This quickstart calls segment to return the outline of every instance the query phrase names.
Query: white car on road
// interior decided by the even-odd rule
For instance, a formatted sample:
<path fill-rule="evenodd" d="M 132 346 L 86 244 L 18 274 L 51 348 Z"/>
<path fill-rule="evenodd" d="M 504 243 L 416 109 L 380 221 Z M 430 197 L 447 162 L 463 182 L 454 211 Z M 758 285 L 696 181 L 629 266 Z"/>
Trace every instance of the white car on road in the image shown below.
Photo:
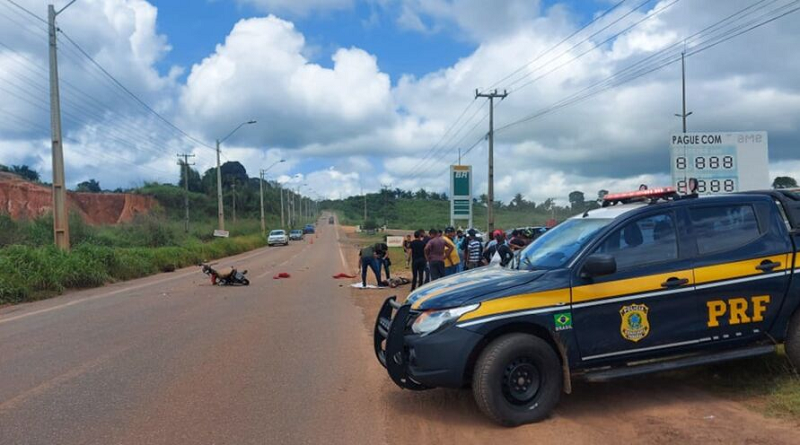
<path fill-rule="evenodd" d="M 277 244 L 288 245 L 289 243 L 289 238 L 285 230 L 273 230 L 269 233 L 267 241 L 268 241 L 268 246 L 279 245 Z"/>

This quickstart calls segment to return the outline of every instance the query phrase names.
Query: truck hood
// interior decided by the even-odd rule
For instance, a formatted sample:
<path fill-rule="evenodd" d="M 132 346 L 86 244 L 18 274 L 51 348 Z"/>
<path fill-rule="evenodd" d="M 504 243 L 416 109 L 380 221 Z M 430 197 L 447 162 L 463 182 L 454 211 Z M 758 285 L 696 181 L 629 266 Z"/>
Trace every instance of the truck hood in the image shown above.
<path fill-rule="evenodd" d="M 432 282 L 418 289 L 410 294 L 406 302 L 411 303 L 413 308 L 421 310 L 442 309 L 461 306 L 469 303 L 482 301 L 511 288 L 530 283 L 544 275 L 546 271 L 525 271 L 505 269 L 498 266 L 488 266 L 457 274 Z"/>

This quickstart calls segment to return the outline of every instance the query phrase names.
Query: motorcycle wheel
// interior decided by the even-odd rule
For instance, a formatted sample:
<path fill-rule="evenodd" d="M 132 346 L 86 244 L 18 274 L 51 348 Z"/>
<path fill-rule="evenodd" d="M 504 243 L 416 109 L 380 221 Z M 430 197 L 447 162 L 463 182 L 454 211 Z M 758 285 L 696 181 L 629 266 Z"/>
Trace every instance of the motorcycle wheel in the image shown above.
<path fill-rule="evenodd" d="M 244 278 L 243 280 L 242 278 L 242 284 L 245 286 L 249 286 L 250 283 L 248 279 Z"/>

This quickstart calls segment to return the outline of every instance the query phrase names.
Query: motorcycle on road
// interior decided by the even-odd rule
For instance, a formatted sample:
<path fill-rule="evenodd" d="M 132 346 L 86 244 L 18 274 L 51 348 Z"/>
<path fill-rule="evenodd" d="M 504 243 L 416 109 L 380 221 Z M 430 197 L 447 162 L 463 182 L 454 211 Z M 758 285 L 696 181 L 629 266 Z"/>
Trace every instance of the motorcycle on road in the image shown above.
<path fill-rule="evenodd" d="M 244 276 L 247 274 L 247 270 L 241 271 L 231 267 L 225 268 L 227 269 L 216 270 L 209 265 L 204 263 L 202 266 L 203 273 L 210 276 L 212 285 L 241 285 L 248 286 L 251 282 Z"/>

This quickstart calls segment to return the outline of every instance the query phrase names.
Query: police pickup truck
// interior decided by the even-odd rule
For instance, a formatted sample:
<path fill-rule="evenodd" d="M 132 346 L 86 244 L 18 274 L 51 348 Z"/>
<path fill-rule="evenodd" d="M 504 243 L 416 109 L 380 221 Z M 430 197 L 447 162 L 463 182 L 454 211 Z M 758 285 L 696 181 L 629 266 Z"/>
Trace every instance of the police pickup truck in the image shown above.
<path fill-rule="evenodd" d="M 800 257 L 800 194 L 776 191 L 752 192 L 699 198 L 679 195 L 671 187 L 605 196 L 603 207 L 578 215 L 553 228 L 526 248 L 512 268 L 484 267 L 432 282 L 412 292 L 403 304 L 390 297 L 384 304 L 375 323 L 374 342 L 376 353 L 392 380 L 403 389 L 419 390 L 437 387 L 471 386 L 478 407 L 493 420 L 508 427 L 542 420 L 555 408 L 562 392 L 570 393 L 572 378 L 597 381 L 773 353 L 779 343 L 785 343 L 786 353 L 795 367 L 800 366 Z"/>

